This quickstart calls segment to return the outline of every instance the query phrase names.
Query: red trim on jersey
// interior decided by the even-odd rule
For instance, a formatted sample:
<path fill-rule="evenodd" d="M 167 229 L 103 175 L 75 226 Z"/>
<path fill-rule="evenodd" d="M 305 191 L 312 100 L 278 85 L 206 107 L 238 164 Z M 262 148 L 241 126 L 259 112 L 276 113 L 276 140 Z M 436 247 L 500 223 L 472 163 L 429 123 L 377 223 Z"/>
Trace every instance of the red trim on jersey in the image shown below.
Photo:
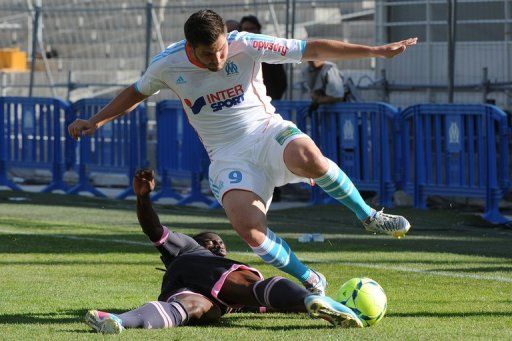
<path fill-rule="evenodd" d="M 185 46 L 186 55 L 187 55 L 189 61 L 194 65 L 200 68 L 204 69 L 208 68 L 207 67 L 194 57 L 193 51 L 191 49 L 188 42 L 187 42 Z"/>
<path fill-rule="evenodd" d="M 268 112 L 268 111 L 264 101 L 261 98 L 258 92 L 257 91 L 256 87 L 254 85 L 254 80 L 256 76 L 254 74 L 256 63 L 257 62 L 253 62 L 253 67 L 252 76 L 253 74 L 251 81 L 251 85 L 253 88 L 255 94 L 262 104 L 263 104 L 265 112 L 270 115 L 273 115 Z"/>

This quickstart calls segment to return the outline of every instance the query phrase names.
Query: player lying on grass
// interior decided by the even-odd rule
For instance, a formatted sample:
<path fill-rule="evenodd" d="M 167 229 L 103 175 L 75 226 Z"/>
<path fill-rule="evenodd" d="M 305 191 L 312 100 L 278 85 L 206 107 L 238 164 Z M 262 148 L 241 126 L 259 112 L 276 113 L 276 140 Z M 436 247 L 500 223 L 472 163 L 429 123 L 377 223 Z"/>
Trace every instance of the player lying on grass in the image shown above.
<path fill-rule="evenodd" d="M 353 311 L 328 297 L 312 294 L 301 286 L 287 279 L 277 276 L 265 280 L 258 270 L 240 262 L 225 258 L 227 251 L 222 239 L 212 232 L 197 234 L 196 240 L 186 235 L 170 231 L 160 223 L 159 217 L 153 209 L 149 194 L 155 187 L 153 170 L 141 170 L 136 173 L 133 182 L 134 191 L 137 196 L 137 215 L 143 231 L 161 253 L 161 258 L 166 268 L 158 301 L 150 302 L 136 309 L 120 314 L 115 314 L 94 310 L 88 311 L 85 318 L 87 324 L 97 331 L 104 333 L 119 333 L 126 328 L 145 328 L 149 329 L 168 328 L 193 323 L 208 323 L 219 319 L 223 314 L 242 307 L 268 308 L 278 311 L 308 312 L 312 317 L 323 318 L 335 326 L 347 327 L 362 327 L 362 323 Z"/>

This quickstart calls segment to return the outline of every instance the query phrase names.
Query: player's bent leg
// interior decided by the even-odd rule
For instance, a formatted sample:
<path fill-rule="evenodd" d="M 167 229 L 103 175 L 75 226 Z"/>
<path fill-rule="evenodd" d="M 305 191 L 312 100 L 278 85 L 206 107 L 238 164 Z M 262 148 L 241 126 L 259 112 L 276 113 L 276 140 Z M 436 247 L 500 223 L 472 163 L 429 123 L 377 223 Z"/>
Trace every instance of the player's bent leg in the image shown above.
<path fill-rule="evenodd" d="M 344 328 L 362 328 L 363 324 L 359 317 L 349 308 L 342 304 L 328 297 L 316 295 L 309 295 L 303 300 L 306 308 L 311 317 L 324 319 L 334 326 L 338 326 Z"/>
<path fill-rule="evenodd" d="M 366 229 L 372 232 L 377 232 L 391 235 L 398 237 L 405 235 L 410 228 L 410 224 L 404 217 L 377 212 L 365 203 L 359 192 L 350 179 L 339 167 L 336 163 L 324 157 L 318 148 L 311 139 L 305 138 L 301 138 L 290 142 L 284 152 L 284 160 L 286 165 L 291 171 L 299 176 L 303 176 L 313 178 L 316 184 L 321 188 L 329 195 L 350 209 L 358 218 Z"/>
<path fill-rule="evenodd" d="M 307 311 L 303 300 L 311 293 L 302 287 L 291 281 L 282 277 L 276 276 L 262 281 L 258 281 L 252 285 L 252 294 L 259 304 L 261 306 L 284 312 L 305 312 Z"/>
<path fill-rule="evenodd" d="M 178 302 L 184 307 L 187 314 L 187 323 L 198 323 L 202 324 L 206 323 L 210 323 L 218 320 L 222 315 L 220 308 L 215 304 L 207 298 L 200 294 L 181 293 L 174 296 L 172 301 Z"/>
<path fill-rule="evenodd" d="M 114 314 L 95 310 L 91 310 L 86 313 L 85 322 L 91 327 L 98 332 L 106 334 L 118 334 L 126 328 L 133 328 L 156 329 L 176 327 L 185 324 L 188 320 L 188 312 L 181 302 L 175 300 L 170 302 L 154 301 L 148 303 L 136 309 L 120 314 Z"/>
<path fill-rule="evenodd" d="M 312 292 L 320 294 L 324 294 L 327 283 L 324 277 L 316 272 L 311 270 L 299 260 L 286 242 L 272 231 L 266 227 L 266 211 L 264 202 L 255 194 L 251 192 L 238 190 L 233 190 L 226 193 L 223 198 L 223 205 L 227 215 L 234 229 L 263 261 L 293 276 L 303 283 Z"/>

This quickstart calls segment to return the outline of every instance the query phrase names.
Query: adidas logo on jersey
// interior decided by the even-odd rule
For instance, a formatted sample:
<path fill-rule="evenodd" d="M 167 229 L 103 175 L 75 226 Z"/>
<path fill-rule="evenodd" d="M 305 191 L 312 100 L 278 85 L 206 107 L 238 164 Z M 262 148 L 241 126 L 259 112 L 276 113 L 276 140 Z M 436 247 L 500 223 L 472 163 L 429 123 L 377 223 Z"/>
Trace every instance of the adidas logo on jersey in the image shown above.
<path fill-rule="evenodd" d="M 183 76 L 180 75 L 176 81 L 177 86 L 178 85 L 186 83 L 185 78 L 184 80 Z"/>

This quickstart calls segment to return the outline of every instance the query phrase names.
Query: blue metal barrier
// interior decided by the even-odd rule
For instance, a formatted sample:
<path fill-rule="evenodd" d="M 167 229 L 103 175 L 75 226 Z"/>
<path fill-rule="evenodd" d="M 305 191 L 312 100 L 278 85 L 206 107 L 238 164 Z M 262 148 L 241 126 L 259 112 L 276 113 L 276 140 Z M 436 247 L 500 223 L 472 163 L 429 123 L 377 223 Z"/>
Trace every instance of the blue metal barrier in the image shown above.
<path fill-rule="evenodd" d="M 509 187 L 508 163 L 509 165 L 508 144 L 509 135 L 506 114 L 497 107 L 486 105 L 444 105 L 422 104 L 409 107 L 401 113 L 402 151 L 401 164 L 403 168 L 402 181 L 401 185 L 405 191 L 414 194 L 414 206 L 420 208 L 426 208 L 426 196 L 433 195 L 486 198 L 485 219 L 493 223 L 502 223 L 508 220 L 499 213 L 499 202 Z"/>
<path fill-rule="evenodd" d="M 67 187 L 63 180 L 63 176 L 66 145 L 66 133 L 65 120 L 69 110 L 68 104 L 54 98 L 0 97 L 0 132 L 2 132 L 2 145 L 0 149 L 0 185 L 4 185 L 16 190 L 21 190 L 18 186 L 8 180 L 6 173 L 7 165 L 26 168 L 48 169 L 52 171 L 52 182 L 44 188 L 41 192 L 49 192 L 57 190 L 67 191 Z"/>
<path fill-rule="evenodd" d="M 393 207 L 392 196 L 395 190 L 395 185 L 391 175 L 393 173 L 394 147 L 398 142 L 395 134 L 398 112 L 394 107 L 383 103 L 340 103 L 332 106 L 322 106 L 316 111 L 311 114 L 309 133 L 326 157 L 338 164 L 351 179 L 359 190 L 376 191 L 379 195 L 380 204 L 386 207 Z M 314 203 L 324 203 L 335 202 L 332 198 L 326 196 L 320 188 L 314 189 L 312 198 Z M 306 124 L 304 119 L 302 124 Z"/>
<path fill-rule="evenodd" d="M 309 101 L 295 101 L 282 100 L 278 101 L 272 101 L 272 104 L 275 108 L 277 113 L 281 115 L 285 120 L 291 121 L 297 124 L 300 118 L 304 116 L 311 102 Z"/>
<path fill-rule="evenodd" d="M 184 205 L 196 202 L 202 202 L 208 205 L 212 205 L 213 201 L 201 193 L 201 181 L 205 176 L 209 162 L 208 156 L 194 129 L 189 124 L 180 102 L 167 100 L 158 103 L 156 109 L 157 131 L 157 168 L 162 177 L 162 185 L 160 191 L 153 196 L 154 201 L 164 197 L 170 197 L 179 200 L 177 205 Z M 191 191 L 186 197 L 182 197 L 172 189 L 171 177 L 189 177 L 191 178 Z"/>
<path fill-rule="evenodd" d="M 93 137 L 81 137 L 78 143 L 78 165 L 79 181 L 77 185 L 70 189 L 68 193 L 75 194 L 82 192 L 89 192 L 96 196 L 105 197 L 105 194 L 93 187 L 89 180 L 89 171 L 112 173 L 122 173 L 128 175 L 129 185 L 117 198 L 122 199 L 134 194 L 130 183 L 137 169 L 147 166 L 146 145 L 147 123 L 146 109 L 144 103 L 140 105 L 130 113 L 109 123 L 96 131 Z M 105 99 L 84 99 L 72 104 L 73 115 L 70 120 L 76 117 L 87 119 L 96 113 L 111 100 Z"/>

